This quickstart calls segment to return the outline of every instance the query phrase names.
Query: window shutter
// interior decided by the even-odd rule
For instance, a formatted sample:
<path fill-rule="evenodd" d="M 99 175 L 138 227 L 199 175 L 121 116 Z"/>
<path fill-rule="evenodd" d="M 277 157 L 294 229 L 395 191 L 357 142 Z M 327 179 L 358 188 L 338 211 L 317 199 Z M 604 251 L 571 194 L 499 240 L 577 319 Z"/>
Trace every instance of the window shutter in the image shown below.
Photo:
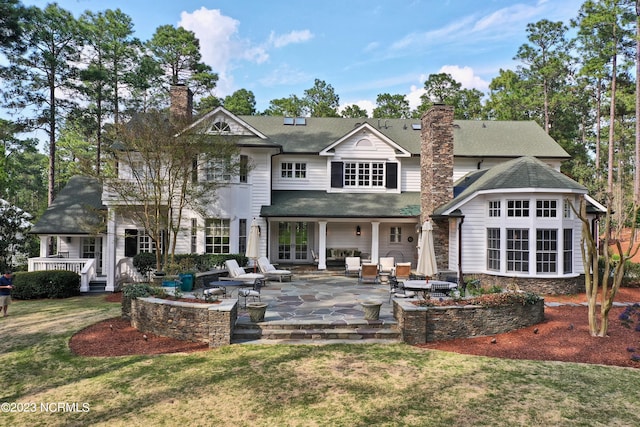
<path fill-rule="evenodd" d="M 331 162 L 331 188 L 343 188 L 343 162 Z"/>
<path fill-rule="evenodd" d="M 137 240 L 138 230 L 134 229 L 126 229 L 125 232 L 125 242 L 124 240 L 125 246 L 125 257 L 132 257 L 136 255 L 138 247 Z"/>
<path fill-rule="evenodd" d="M 393 189 L 398 189 L 398 163 L 386 163 L 386 188 Z"/>

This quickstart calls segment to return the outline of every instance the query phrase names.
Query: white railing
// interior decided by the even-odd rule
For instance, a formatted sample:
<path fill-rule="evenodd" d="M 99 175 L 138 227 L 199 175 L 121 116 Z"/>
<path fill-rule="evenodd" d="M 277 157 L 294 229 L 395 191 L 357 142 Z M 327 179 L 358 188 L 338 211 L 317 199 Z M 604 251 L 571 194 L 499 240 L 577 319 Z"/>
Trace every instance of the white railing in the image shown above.
<path fill-rule="evenodd" d="M 123 258 L 118 261 L 116 266 L 115 277 L 115 284 L 120 285 L 125 282 L 140 282 L 144 280 L 144 279 L 133 265 L 132 258 Z"/>
<path fill-rule="evenodd" d="M 95 259 L 74 258 L 42 257 L 38 257 L 36 258 L 29 258 L 28 263 L 28 271 L 40 271 L 63 270 L 75 272 L 81 276 L 81 292 L 87 292 L 89 289 L 89 282 L 95 279 L 97 275 Z"/>
<path fill-rule="evenodd" d="M 97 264 L 95 259 L 90 259 L 85 265 L 82 269 L 80 274 L 81 278 L 81 292 L 88 292 L 90 289 L 90 283 L 97 275 Z"/>

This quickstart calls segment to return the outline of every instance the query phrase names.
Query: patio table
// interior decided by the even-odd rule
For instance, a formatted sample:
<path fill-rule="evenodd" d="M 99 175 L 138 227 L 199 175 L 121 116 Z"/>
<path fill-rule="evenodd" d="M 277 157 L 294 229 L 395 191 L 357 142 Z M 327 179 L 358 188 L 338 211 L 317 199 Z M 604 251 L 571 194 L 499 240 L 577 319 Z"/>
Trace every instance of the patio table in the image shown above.
<path fill-rule="evenodd" d="M 206 289 L 215 288 L 223 288 L 226 296 L 227 291 L 226 287 L 252 287 L 253 284 L 241 281 L 224 280 L 219 280 L 217 281 L 213 281 L 208 284 L 203 291 L 203 293 Z M 232 291 L 230 291 L 228 296 L 232 296 Z"/>
<path fill-rule="evenodd" d="M 447 294 L 452 290 L 457 288 L 457 283 L 437 280 L 406 280 L 402 282 L 405 289 L 410 290 L 422 292 L 426 300 L 427 293 L 433 290 L 437 290 Z"/>

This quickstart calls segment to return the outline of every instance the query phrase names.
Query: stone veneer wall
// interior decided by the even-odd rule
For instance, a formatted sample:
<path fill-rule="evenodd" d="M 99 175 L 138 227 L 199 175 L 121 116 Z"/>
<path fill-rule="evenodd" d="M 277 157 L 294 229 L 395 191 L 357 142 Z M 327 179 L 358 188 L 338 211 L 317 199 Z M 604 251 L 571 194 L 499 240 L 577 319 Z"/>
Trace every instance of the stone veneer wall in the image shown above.
<path fill-rule="evenodd" d="M 427 220 L 436 208 L 448 202 L 453 199 L 453 168 L 454 156 L 453 151 L 454 139 L 453 130 L 454 108 L 446 105 L 436 104 L 422 115 L 421 122 L 421 153 L 420 157 L 421 177 L 421 223 Z M 433 230 L 434 246 L 437 264 L 440 270 L 448 267 L 449 241 L 449 221 L 445 220 L 432 220 Z"/>
<path fill-rule="evenodd" d="M 496 276 L 484 274 L 475 274 L 471 275 L 466 275 L 464 279 L 475 278 L 479 279 L 482 286 L 487 287 L 495 285 L 505 288 L 515 285 L 519 290 L 533 293 L 541 295 L 570 295 L 585 292 L 585 279 L 584 275 L 568 278 L 533 278 L 511 277 Z"/>
<path fill-rule="evenodd" d="M 162 336 L 188 341 L 207 342 L 211 348 L 230 344 L 237 315 L 237 300 L 223 300 L 218 304 L 208 304 L 173 301 L 150 297 L 138 298 L 131 301 L 131 325 L 142 332 L 147 332 Z"/>
<path fill-rule="evenodd" d="M 544 300 L 540 300 L 535 304 L 514 304 L 496 307 L 466 306 L 432 307 L 419 307 L 406 300 L 394 300 L 393 304 L 394 316 L 402 333 L 402 340 L 408 344 L 422 344 L 427 342 L 491 335 L 518 329 L 539 323 L 544 320 Z"/>

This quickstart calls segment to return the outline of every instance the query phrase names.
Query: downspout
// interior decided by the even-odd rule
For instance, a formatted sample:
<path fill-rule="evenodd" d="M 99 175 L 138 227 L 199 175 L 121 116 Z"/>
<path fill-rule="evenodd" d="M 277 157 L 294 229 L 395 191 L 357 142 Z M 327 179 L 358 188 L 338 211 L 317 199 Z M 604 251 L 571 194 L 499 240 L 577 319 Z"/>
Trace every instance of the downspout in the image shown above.
<path fill-rule="evenodd" d="M 462 266 L 462 226 L 464 222 L 464 216 L 461 214 L 460 219 L 458 226 L 458 285 L 462 287 L 463 294 L 466 294 L 466 287 L 465 283 L 463 279 Z"/>

